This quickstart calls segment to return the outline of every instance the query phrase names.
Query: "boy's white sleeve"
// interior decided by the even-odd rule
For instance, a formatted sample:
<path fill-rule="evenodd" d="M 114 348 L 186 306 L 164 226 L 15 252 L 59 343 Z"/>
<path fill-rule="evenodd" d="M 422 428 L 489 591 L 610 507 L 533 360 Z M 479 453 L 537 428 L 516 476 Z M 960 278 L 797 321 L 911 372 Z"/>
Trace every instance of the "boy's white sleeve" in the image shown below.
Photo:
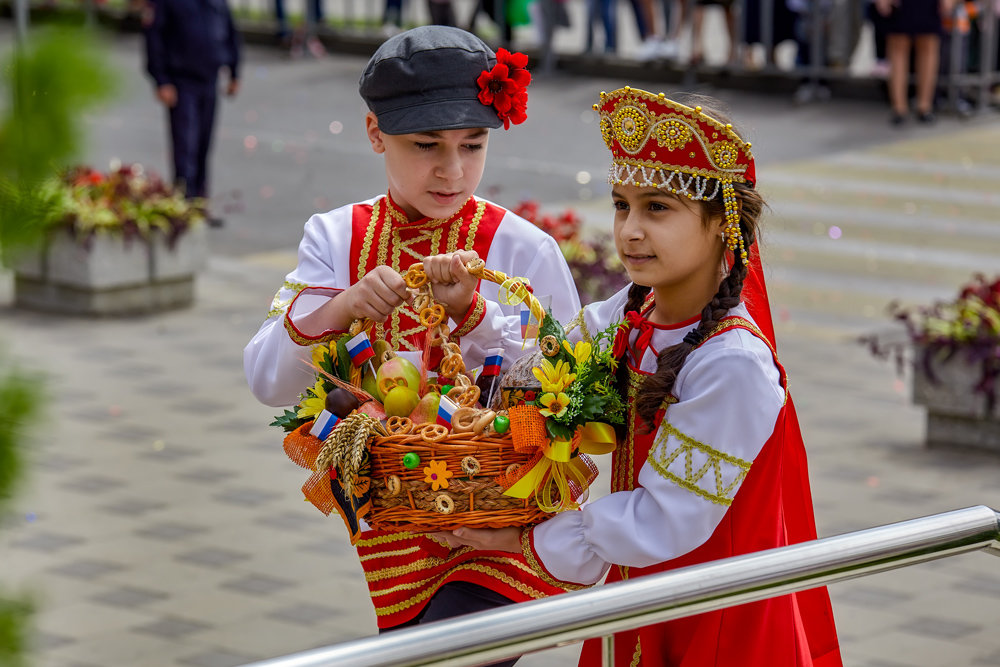
<path fill-rule="evenodd" d="M 483 258 L 487 268 L 500 271 L 511 277 L 527 278 L 535 295 L 539 297 L 551 297 L 551 310 L 556 320 L 566 324 L 578 314 L 580 307 L 578 293 L 569 268 L 556 241 L 549 235 L 511 212 L 507 212 L 496 232 L 487 257 Z M 462 323 L 454 323 L 453 334 L 460 336 L 463 355 L 470 369 L 485 360 L 487 350 L 498 347 L 503 349 L 505 365 L 529 351 L 534 343 L 525 344 L 521 334 L 520 307 L 499 304 L 499 285 L 483 280 L 479 285 L 478 312 L 476 303 Z"/>
<path fill-rule="evenodd" d="M 690 356 L 678 379 L 680 400 L 668 408 L 640 474 L 636 490 L 616 492 L 585 505 L 580 511 L 563 512 L 535 527 L 530 537 L 534 555 L 549 574 L 559 580 L 588 584 L 598 582 L 611 564 L 646 567 L 681 556 L 707 541 L 721 521 L 758 453 L 770 436 L 786 397 L 769 349 L 746 332 L 731 331 L 712 339 Z M 696 475 L 705 464 L 717 463 L 721 474 Z M 738 338 L 738 345 L 718 339 Z"/>
<path fill-rule="evenodd" d="M 264 404 L 278 407 L 296 404 L 300 395 L 313 381 L 314 373 L 306 363 L 310 357 L 311 347 L 300 345 L 293 340 L 285 326 L 285 315 L 292 300 L 303 288 L 315 286 L 343 289 L 350 285 L 348 270 L 351 232 L 350 221 L 351 206 L 346 206 L 329 213 L 312 216 L 305 226 L 303 238 L 299 245 L 297 266 L 286 278 L 282 286 L 276 294 L 266 319 L 244 350 L 244 369 L 249 386 L 255 397 Z M 295 311 L 297 317 L 311 312 L 327 300 L 329 296 L 312 296 L 298 299 Z"/>

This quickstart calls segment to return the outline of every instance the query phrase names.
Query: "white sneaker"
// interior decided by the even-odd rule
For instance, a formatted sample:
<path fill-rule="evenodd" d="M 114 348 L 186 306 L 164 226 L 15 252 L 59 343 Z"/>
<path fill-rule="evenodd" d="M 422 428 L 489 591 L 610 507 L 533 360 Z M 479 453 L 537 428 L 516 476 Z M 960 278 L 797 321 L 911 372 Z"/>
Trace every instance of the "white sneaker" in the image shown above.
<path fill-rule="evenodd" d="M 667 39 L 659 43 L 658 56 L 664 59 L 675 60 L 679 54 L 679 47 L 676 41 Z"/>
<path fill-rule="evenodd" d="M 660 51 L 662 42 L 660 38 L 656 37 L 649 37 L 640 45 L 636 56 L 638 61 L 643 62 L 647 62 L 662 57 Z"/>

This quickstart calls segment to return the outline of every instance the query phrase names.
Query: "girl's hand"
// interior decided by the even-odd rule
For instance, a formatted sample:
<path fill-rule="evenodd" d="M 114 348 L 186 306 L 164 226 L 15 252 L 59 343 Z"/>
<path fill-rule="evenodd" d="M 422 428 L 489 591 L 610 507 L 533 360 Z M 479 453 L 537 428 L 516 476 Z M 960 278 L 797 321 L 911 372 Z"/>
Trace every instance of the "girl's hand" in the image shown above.
<path fill-rule="evenodd" d="M 475 251 L 461 251 L 453 253 L 449 253 L 427 257 L 422 260 L 424 269 L 432 285 L 434 299 L 444 307 L 447 315 L 454 321 L 459 322 L 463 319 L 472 303 L 479 279 L 470 274 L 466 268 L 466 263 L 480 258 Z"/>
<path fill-rule="evenodd" d="M 515 553 L 522 553 L 520 534 L 523 530 L 519 527 L 511 527 L 495 529 L 476 529 L 463 527 L 451 532 L 452 538 L 449 543 L 471 546 L 479 550 L 496 551 Z"/>

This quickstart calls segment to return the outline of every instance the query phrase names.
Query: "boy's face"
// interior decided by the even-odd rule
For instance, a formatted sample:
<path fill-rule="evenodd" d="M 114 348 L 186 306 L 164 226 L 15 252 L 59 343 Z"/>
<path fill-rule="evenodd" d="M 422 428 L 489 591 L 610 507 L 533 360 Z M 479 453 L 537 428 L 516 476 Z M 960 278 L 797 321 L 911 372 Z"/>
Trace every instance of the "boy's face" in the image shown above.
<path fill-rule="evenodd" d="M 475 191 L 479 184 L 484 170 L 489 132 L 484 128 L 433 131 L 398 135 L 385 134 L 379 130 L 376 117 L 370 111 L 366 117 L 367 132 L 374 151 L 384 155 L 389 193 L 411 220 L 422 217 L 446 218 L 455 213 Z"/>

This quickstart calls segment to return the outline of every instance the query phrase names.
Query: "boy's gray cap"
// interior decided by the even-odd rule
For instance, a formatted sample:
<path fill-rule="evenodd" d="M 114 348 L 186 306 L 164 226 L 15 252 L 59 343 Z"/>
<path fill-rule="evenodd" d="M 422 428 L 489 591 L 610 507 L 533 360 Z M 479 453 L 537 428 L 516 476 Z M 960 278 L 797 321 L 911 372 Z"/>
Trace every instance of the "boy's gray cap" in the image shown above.
<path fill-rule="evenodd" d="M 477 79 L 483 71 L 491 69 L 496 61 L 494 52 L 478 37 L 459 28 L 433 25 L 415 28 L 392 37 L 382 44 L 371 58 L 360 79 L 360 93 L 370 110 L 376 114 L 380 130 L 391 135 L 451 129 L 480 128 L 499 128 L 502 123 L 492 105 L 484 105 L 479 101 Z"/>

